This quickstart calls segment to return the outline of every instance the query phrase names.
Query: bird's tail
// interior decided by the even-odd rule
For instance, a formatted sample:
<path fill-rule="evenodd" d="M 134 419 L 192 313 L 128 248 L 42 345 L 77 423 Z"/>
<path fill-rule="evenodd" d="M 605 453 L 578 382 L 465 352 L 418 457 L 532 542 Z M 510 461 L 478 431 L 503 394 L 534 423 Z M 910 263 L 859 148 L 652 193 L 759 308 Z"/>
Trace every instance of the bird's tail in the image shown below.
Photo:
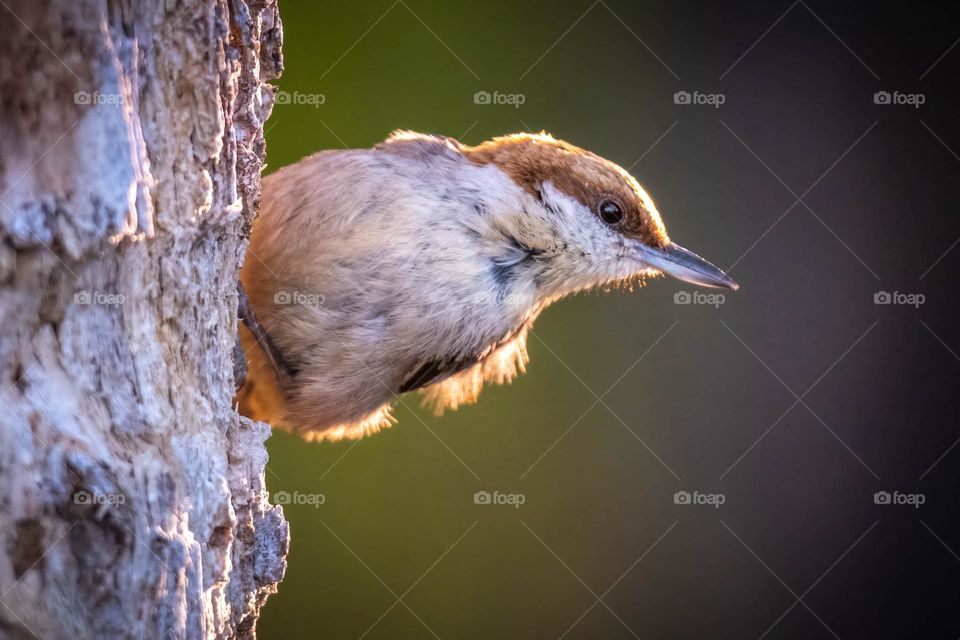
<path fill-rule="evenodd" d="M 275 369 L 263 350 L 262 346 L 243 323 L 238 323 L 241 342 L 248 361 L 248 370 L 244 383 L 236 395 L 240 414 L 252 419 L 269 423 L 274 426 L 289 428 L 285 423 L 285 400 L 278 383 Z"/>
<path fill-rule="evenodd" d="M 276 366 L 267 355 L 263 346 L 244 323 L 238 323 L 242 346 L 248 360 L 248 370 L 243 384 L 237 394 L 236 399 L 240 414 L 251 419 L 268 423 L 275 428 L 280 428 L 297 434 L 309 441 L 335 441 L 360 438 L 379 431 L 396 422 L 390 414 L 389 403 L 376 408 L 367 414 L 346 422 L 315 427 L 287 419 L 288 408 L 286 399 L 279 386 Z"/>

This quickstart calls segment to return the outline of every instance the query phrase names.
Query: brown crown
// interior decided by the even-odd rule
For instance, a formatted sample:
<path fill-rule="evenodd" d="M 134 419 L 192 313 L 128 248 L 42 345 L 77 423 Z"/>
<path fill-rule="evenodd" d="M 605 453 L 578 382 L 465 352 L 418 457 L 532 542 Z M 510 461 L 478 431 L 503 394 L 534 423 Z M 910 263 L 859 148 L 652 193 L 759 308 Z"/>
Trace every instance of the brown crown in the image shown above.
<path fill-rule="evenodd" d="M 662 247 L 670 243 L 659 215 L 652 201 L 631 175 L 617 165 L 595 154 L 545 134 L 516 134 L 495 138 L 473 147 L 462 147 L 462 153 L 475 163 L 494 164 L 532 195 L 540 197 L 540 185 L 548 181 L 561 192 L 580 201 L 587 208 L 596 213 L 601 202 L 612 200 L 618 203 L 624 214 L 623 220 L 615 227 L 627 236 L 638 239 L 651 246 Z"/>

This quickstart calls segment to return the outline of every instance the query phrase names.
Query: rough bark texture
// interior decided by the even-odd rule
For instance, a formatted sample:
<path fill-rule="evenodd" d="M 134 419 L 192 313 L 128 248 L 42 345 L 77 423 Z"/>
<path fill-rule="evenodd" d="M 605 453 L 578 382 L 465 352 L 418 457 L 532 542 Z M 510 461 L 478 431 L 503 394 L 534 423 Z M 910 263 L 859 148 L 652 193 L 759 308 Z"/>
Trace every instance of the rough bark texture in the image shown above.
<path fill-rule="evenodd" d="M 268 504 L 264 483 L 266 425 L 241 420 L 234 409 L 237 276 L 260 187 L 264 121 L 274 94 L 264 82 L 280 74 L 281 29 L 275 0 L 5 0 L 0 5 L 0 531 L 0 638 L 253 638 L 259 609 L 283 576 L 289 535 L 281 510 Z"/>

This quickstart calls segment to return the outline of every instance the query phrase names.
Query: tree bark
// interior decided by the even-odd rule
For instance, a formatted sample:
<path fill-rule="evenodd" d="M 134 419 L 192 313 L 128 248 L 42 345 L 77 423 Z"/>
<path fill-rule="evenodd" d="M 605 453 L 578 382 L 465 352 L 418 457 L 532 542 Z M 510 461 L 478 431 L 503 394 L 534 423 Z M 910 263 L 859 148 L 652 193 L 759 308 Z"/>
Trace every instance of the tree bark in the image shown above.
<path fill-rule="evenodd" d="M 280 508 L 269 505 L 263 484 L 269 426 L 240 419 L 235 409 L 236 283 L 259 193 L 264 148 L 263 122 L 272 107 L 273 89 L 264 83 L 281 72 L 281 28 L 275 0 L 4 0 L 0 5 L 0 519 L 0 638 L 253 638 L 259 610 L 284 574 L 289 531 Z"/>

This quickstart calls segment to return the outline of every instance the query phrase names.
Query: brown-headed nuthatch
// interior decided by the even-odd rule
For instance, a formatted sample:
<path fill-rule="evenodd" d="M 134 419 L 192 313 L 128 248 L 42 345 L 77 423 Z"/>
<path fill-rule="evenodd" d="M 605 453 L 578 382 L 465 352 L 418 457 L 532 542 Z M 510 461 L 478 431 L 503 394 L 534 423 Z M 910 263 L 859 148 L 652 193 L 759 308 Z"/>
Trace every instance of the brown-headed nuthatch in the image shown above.
<path fill-rule="evenodd" d="M 388 425 L 391 401 L 399 394 L 419 389 L 437 411 L 474 401 L 484 382 L 509 382 L 526 363 L 525 335 L 536 317 L 549 303 L 575 292 L 599 286 L 628 283 L 664 273 L 701 286 L 737 289 L 737 284 L 717 267 L 670 241 L 652 199 L 628 172 L 603 158 L 545 134 L 515 134 L 467 147 L 453 139 L 400 131 L 370 150 L 323 151 L 265 177 L 261 206 L 240 278 L 249 300 L 242 337 L 252 365 L 239 397 L 241 413 L 315 437 L 331 439 L 360 437 Z"/>

